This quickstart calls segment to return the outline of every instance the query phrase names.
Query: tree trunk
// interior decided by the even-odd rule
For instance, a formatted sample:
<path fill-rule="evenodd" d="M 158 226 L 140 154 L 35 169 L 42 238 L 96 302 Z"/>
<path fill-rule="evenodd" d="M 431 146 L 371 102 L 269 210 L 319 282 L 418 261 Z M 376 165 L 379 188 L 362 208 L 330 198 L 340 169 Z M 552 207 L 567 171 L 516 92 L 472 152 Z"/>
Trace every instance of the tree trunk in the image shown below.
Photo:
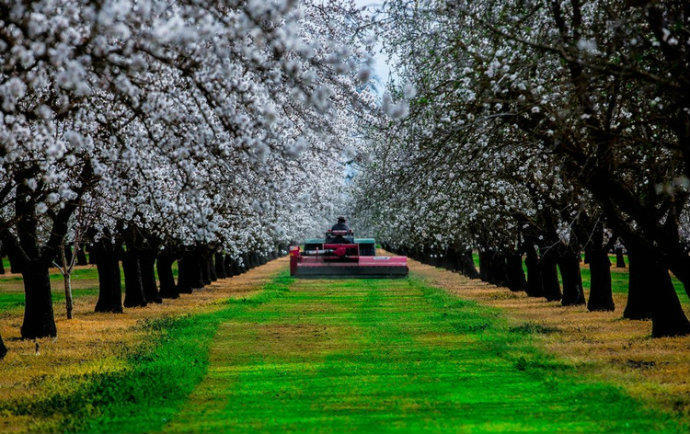
<path fill-rule="evenodd" d="M 232 277 L 235 275 L 234 272 L 234 262 L 230 256 L 231 255 L 225 255 L 224 263 L 225 269 L 225 273 L 226 277 Z"/>
<path fill-rule="evenodd" d="M 461 265 L 462 274 L 470 278 L 475 279 L 479 277 L 479 273 L 475 267 L 472 253 L 472 249 L 467 249 L 460 253 L 459 258 Z"/>
<path fill-rule="evenodd" d="M 178 288 L 176 287 L 172 268 L 174 261 L 174 257 L 165 251 L 158 255 L 157 264 L 158 277 L 160 282 L 160 296 L 163 298 L 168 298 L 170 299 L 179 298 Z M 179 279 L 179 273 L 178 275 L 178 281 Z"/>
<path fill-rule="evenodd" d="M 227 277 L 224 256 L 222 253 L 216 253 L 215 256 L 215 271 L 217 278 L 222 279 L 226 277 Z"/>
<path fill-rule="evenodd" d="M 208 272 L 209 276 L 211 282 L 214 282 L 218 280 L 218 276 L 216 275 L 214 261 L 213 262 L 214 256 L 213 252 L 209 252 L 206 257 L 205 263 L 208 268 Z"/>
<path fill-rule="evenodd" d="M 615 249 L 616 255 L 616 267 L 620 268 L 624 268 L 626 267 L 625 258 L 623 252 L 623 248 L 619 247 Z"/>
<path fill-rule="evenodd" d="M 106 312 L 121 313 L 123 310 L 122 304 L 121 279 L 118 255 L 119 246 L 114 245 L 109 241 L 100 240 L 89 251 L 89 258 L 93 257 L 95 261 L 99 277 L 99 295 L 95 310 L 97 312 Z"/>
<path fill-rule="evenodd" d="M 71 282 L 71 275 L 66 273 L 63 277 L 65 297 L 66 307 L 66 315 L 67 319 L 72 319 L 73 305 L 72 293 Z"/>
<path fill-rule="evenodd" d="M 0 253 L 0 274 L 4 274 L 6 273 L 4 265 L 3 257 Z"/>
<path fill-rule="evenodd" d="M 522 264 L 522 255 L 516 251 L 508 254 L 506 260 L 508 282 L 508 286 L 511 291 L 526 291 L 527 287 L 524 271 Z"/>
<path fill-rule="evenodd" d="M 177 290 L 179 294 L 192 294 L 192 279 L 191 272 L 192 274 L 191 266 L 192 268 L 191 260 L 186 252 L 178 261 L 178 279 Z"/>
<path fill-rule="evenodd" d="M 543 295 L 547 300 L 552 301 L 561 300 L 562 297 L 558 277 L 555 247 L 551 247 L 549 248 L 543 248 L 540 265 L 543 289 Z"/>
<path fill-rule="evenodd" d="M 656 262 L 650 266 L 653 266 L 653 275 L 658 276 L 657 286 L 648 288 L 647 291 L 653 291 L 653 296 L 652 337 L 678 336 L 682 336 L 690 334 L 690 324 L 680 303 L 676 292 L 666 267 Z"/>
<path fill-rule="evenodd" d="M 211 284 L 210 271 L 210 267 L 209 267 L 207 255 L 201 253 L 196 257 L 198 258 L 197 262 L 199 269 L 202 283 L 201 287 Z"/>
<path fill-rule="evenodd" d="M 124 307 L 145 307 L 147 304 L 143 289 L 141 268 L 138 256 L 134 250 L 128 246 L 124 254 L 122 262 L 125 280 L 125 294 Z"/>
<path fill-rule="evenodd" d="M 558 265 L 560 269 L 563 285 L 563 293 L 561 301 L 563 306 L 568 306 L 585 304 L 584 292 L 583 291 L 579 257 L 580 257 L 579 251 L 569 247 L 565 247 L 559 256 L 558 261 Z"/>
<path fill-rule="evenodd" d="M 491 256 L 489 252 L 484 250 L 479 250 L 478 257 L 479 255 L 479 276 L 482 281 L 488 282 L 491 280 L 490 275 L 490 256 Z"/>
<path fill-rule="evenodd" d="M 623 315 L 624 318 L 636 320 L 642 320 L 651 319 L 653 315 L 653 311 L 652 306 L 654 302 L 653 298 L 654 278 L 650 272 L 650 263 L 654 260 L 642 250 L 634 249 L 629 249 L 628 253 L 629 269 L 628 295 L 627 302 Z"/>
<path fill-rule="evenodd" d="M 16 274 L 21 273 L 21 260 L 17 254 L 15 253 L 10 249 L 9 249 L 7 253 L 8 253 L 8 258 L 10 265 L 10 272 Z"/>
<path fill-rule="evenodd" d="M 0 360 L 2 360 L 4 358 L 7 353 L 7 349 L 3 341 L 2 336 L 0 336 Z"/>
<path fill-rule="evenodd" d="M 155 265 L 156 253 L 152 250 L 145 250 L 138 252 L 138 254 L 141 270 L 142 285 L 145 298 L 148 303 L 162 303 L 162 298 L 158 291 L 155 272 Z"/>
<path fill-rule="evenodd" d="M 55 337 L 57 334 L 52 303 L 52 297 L 49 274 L 49 265 L 47 261 L 37 260 L 30 260 L 23 264 L 22 273 L 25 291 L 25 303 L 24 319 L 21 328 L 21 334 L 22 338 L 29 339 L 47 337 Z"/>
<path fill-rule="evenodd" d="M 72 247 L 69 243 L 64 246 L 64 250 L 65 256 L 67 263 L 71 263 L 73 258 L 73 254 Z M 58 254 L 58 260 L 60 257 L 58 252 Z"/>
<path fill-rule="evenodd" d="M 96 265 L 97 264 L 96 259 L 96 255 L 95 251 L 94 246 L 90 246 L 88 250 L 88 264 L 92 265 Z"/>
<path fill-rule="evenodd" d="M 81 266 L 89 264 L 88 263 L 84 247 L 79 247 L 79 249 L 77 249 L 77 259 L 76 263 Z"/>
<path fill-rule="evenodd" d="M 541 272 L 538 255 L 536 248 L 531 242 L 526 249 L 526 258 L 525 263 L 527 270 L 527 288 L 526 292 L 529 297 L 540 297 L 544 296 Z"/>
<path fill-rule="evenodd" d="M 591 239 L 585 248 L 586 253 L 590 259 L 590 289 L 589 298 L 587 306 L 589 311 L 613 311 L 615 306 L 612 294 L 612 286 L 610 268 L 610 262 L 606 251 L 603 246 L 603 228 L 601 224 L 597 224 L 592 233 Z"/>

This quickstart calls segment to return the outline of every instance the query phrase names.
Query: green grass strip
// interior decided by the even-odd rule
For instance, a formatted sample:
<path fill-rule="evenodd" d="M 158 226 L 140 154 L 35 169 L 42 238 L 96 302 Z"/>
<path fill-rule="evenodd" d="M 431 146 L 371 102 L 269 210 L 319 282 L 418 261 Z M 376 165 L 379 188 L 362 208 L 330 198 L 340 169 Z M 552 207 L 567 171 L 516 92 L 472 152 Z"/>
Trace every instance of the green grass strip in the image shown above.
<path fill-rule="evenodd" d="M 38 399 L 20 400 L 1 405 L 0 410 L 15 414 L 31 416 L 37 420 L 30 430 L 40 432 L 145 432 L 159 429 L 175 414 L 188 395 L 204 376 L 208 366 L 208 350 L 219 324 L 246 310 L 250 310 L 279 296 L 288 289 L 290 278 L 282 275 L 266 285 L 260 293 L 253 297 L 238 299 L 230 299 L 222 309 L 211 313 L 164 318 L 149 321 L 139 325 L 149 333 L 144 342 L 125 354 L 126 368 L 121 370 L 91 375 L 62 378 L 54 387 Z"/>

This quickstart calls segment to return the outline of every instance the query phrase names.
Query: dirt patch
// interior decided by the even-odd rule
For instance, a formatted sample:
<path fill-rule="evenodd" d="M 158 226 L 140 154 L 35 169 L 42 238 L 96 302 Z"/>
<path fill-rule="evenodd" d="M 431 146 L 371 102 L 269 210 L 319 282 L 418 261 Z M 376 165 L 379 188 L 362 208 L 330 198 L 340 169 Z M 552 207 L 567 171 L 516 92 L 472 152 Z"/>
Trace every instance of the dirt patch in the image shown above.
<path fill-rule="evenodd" d="M 690 415 L 690 336 L 683 337 L 651 339 L 651 321 L 635 321 L 623 319 L 622 314 L 626 300 L 626 294 L 614 294 L 616 308 L 614 312 L 588 312 L 585 306 L 563 307 L 557 302 L 549 302 L 542 298 L 531 298 L 522 293 L 514 293 L 506 288 L 498 287 L 442 269 L 426 265 L 410 259 L 408 263 L 412 273 L 461 297 L 499 308 L 507 312 L 513 328 L 518 331 L 532 335 L 550 351 L 567 359 L 575 365 L 588 370 L 588 374 L 620 385 L 633 395 L 668 410 L 680 412 L 686 417 Z"/>

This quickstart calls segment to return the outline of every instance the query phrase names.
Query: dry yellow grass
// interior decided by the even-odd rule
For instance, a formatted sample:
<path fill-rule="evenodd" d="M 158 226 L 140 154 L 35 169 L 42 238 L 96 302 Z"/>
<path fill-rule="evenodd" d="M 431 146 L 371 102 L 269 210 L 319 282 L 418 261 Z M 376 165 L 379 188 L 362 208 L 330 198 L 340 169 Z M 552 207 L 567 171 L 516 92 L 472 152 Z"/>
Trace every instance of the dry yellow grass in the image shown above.
<path fill-rule="evenodd" d="M 504 310 L 512 322 L 518 324 L 527 322 L 539 325 L 555 332 L 541 334 L 540 340 L 547 350 L 585 368 L 593 377 L 617 384 L 624 388 L 632 395 L 663 409 L 678 411 L 685 417 L 690 416 L 690 337 L 651 339 L 651 321 L 634 321 L 623 319 L 622 314 L 626 300 L 625 294 L 613 294 L 617 309 L 613 312 L 588 312 L 585 306 L 563 307 L 557 302 L 549 302 L 542 298 L 531 298 L 522 293 L 513 293 L 506 288 L 498 287 L 448 271 L 409 260 L 411 270 L 432 284 L 441 286 L 453 294 Z"/>
<path fill-rule="evenodd" d="M 74 320 L 65 319 L 64 305 L 60 302 L 55 304 L 58 335 L 57 339 L 40 339 L 35 342 L 19 339 L 19 329 L 22 319 L 20 314 L 0 319 L 0 331 L 10 352 L 0 365 L 0 400 L 15 399 L 20 397 L 40 394 L 42 389 L 53 387 L 60 382 L 60 377 L 95 372 L 106 372 L 122 368 L 118 355 L 124 347 L 133 345 L 141 341 L 143 333 L 134 326 L 141 321 L 165 316 L 204 312 L 218 308 L 220 302 L 226 298 L 244 296 L 259 289 L 280 270 L 286 268 L 287 258 L 282 258 L 251 270 L 239 276 L 220 280 L 192 294 L 184 294 L 178 299 L 165 301 L 161 304 L 151 304 L 144 308 L 127 309 L 121 314 L 105 314 L 93 312 L 96 297 L 86 296 L 75 299 Z M 25 430 L 29 420 L 15 417 L 11 418 L 0 414 L 0 432 L 20 432 Z"/>

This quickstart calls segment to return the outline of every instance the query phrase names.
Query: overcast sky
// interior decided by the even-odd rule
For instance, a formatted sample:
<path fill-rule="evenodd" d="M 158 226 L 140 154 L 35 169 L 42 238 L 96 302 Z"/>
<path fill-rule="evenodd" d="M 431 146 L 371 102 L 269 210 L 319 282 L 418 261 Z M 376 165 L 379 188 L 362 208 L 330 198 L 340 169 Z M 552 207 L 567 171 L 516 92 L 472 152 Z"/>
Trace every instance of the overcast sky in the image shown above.
<path fill-rule="evenodd" d="M 388 80 L 390 72 L 390 68 L 387 62 L 387 57 L 380 52 L 375 52 L 377 53 L 372 53 L 374 60 L 374 71 L 380 80 L 382 85 L 386 84 Z M 355 0 L 355 3 L 359 6 L 365 6 L 369 8 L 373 9 L 377 6 L 381 5 L 381 0 Z"/>

